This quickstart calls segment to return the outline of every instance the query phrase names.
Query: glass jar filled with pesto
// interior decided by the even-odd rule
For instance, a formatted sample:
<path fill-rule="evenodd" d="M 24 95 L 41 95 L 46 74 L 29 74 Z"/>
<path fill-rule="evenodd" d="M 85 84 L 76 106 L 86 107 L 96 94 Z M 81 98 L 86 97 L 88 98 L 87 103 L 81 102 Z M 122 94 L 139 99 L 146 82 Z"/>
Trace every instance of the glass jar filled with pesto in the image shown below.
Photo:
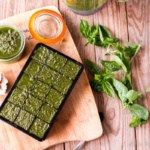
<path fill-rule="evenodd" d="M 15 26 L 14 25 L 6 24 L 0 24 L 0 62 L 6 62 L 4 63 L 12 62 L 19 59 L 23 51 L 25 44 L 25 37 L 23 32 Z"/>
<path fill-rule="evenodd" d="M 70 8 L 72 9 L 72 11 L 78 14 L 83 15 L 88 15 L 92 14 L 96 12 L 105 4 L 107 0 L 64 0 L 65 4 Z"/>

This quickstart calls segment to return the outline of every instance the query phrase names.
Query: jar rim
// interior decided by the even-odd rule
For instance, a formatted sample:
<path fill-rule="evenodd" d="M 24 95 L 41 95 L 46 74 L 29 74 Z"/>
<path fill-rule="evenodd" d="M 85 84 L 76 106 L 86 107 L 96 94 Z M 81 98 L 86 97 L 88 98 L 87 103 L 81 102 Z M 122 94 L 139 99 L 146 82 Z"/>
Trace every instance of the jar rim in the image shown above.
<path fill-rule="evenodd" d="M 29 20 L 29 30 L 32 36 L 37 40 L 46 44 L 53 44 L 59 42 L 64 36 L 66 32 L 66 28 L 67 30 L 65 22 L 60 14 L 55 11 L 48 9 L 41 9 L 43 10 L 39 10 L 32 14 L 32 15 Z M 58 20 L 62 27 L 61 31 L 60 32 L 56 37 L 52 38 L 46 38 L 44 37 L 36 31 L 35 24 L 37 18 L 41 16 L 42 15 L 50 15 Z"/>

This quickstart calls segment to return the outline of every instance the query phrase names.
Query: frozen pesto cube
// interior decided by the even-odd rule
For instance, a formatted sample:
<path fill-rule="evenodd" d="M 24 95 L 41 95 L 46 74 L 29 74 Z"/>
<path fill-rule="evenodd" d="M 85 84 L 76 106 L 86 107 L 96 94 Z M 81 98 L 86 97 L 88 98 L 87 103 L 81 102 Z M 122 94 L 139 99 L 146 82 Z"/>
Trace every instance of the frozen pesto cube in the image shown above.
<path fill-rule="evenodd" d="M 26 100 L 24 106 L 23 104 L 23 109 L 24 109 L 29 112 L 35 115 L 38 111 L 42 104 L 42 101 L 41 101 L 34 97 L 30 95 L 29 96 Z"/>
<path fill-rule="evenodd" d="M 52 59 L 47 59 L 47 65 L 51 68 L 57 71 L 61 71 L 59 70 L 63 67 L 67 60 L 65 57 L 57 53 L 56 53 Z"/>
<path fill-rule="evenodd" d="M 56 110 L 51 106 L 45 103 L 46 104 L 42 104 L 44 105 L 42 106 L 40 111 L 39 112 L 37 116 L 39 116 L 37 117 L 44 121 L 48 123 L 50 123 L 54 116 L 56 112 Z"/>
<path fill-rule="evenodd" d="M 36 81 L 33 86 L 33 88 L 31 92 L 33 96 L 39 99 L 43 100 L 46 96 L 49 91 L 49 86 L 46 84 L 40 81 Z"/>
<path fill-rule="evenodd" d="M 59 92 L 54 89 L 51 89 L 46 98 L 46 100 L 49 104 L 54 106 L 55 108 L 59 108 L 60 104 L 61 104 L 63 99 L 64 99 L 64 95 L 60 94 Z"/>
<path fill-rule="evenodd" d="M 64 94 L 66 94 L 72 83 L 72 81 L 68 78 L 64 76 L 61 75 L 58 79 L 56 83 L 54 84 L 54 88 L 58 90 L 60 92 Z"/>
<path fill-rule="evenodd" d="M 56 71 L 50 69 L 49 67 L 45 66 L 44 66 L 41 71 L 37 77 L 38 80 L 43 81 L 43 82 L 48 84 L 50 85 L 54 84 L 52 83 L 55 82 L 59 75 Z"/>
<path fill-rule="evenodd" d="M 13 103 L 17 105 L 22 106 L 24 103 L 28 95 L 26 91 L 24 90 L 20 90 L 19 88 L 15 88 L 11 94 L 8 100 Z"/>
<path fill-rule="evenodd" d="M 21 77 L 17 85 L 19 88 L 23 89 L 28 91 L 33 85 L 34 80 L 33 79 L 32 77 L 24 73 Z"/>
<path fill-rule="evenodd" d="M 31 76 L 33 77 L 41 70 L 42 66 L 41 64 L 33 60 L 31 60 L 25 71 L 27 73 Z"/>
<path fill-rule="evenodd" d="M 21 110 L 15 121 L 15 124 L 25 129 L 26 131 L 30 126 L 31 124 L 34 119 L 34 116 L 26 111 L 22 110 Z"/>
<path fill-rule="evenodd" d="M 64 67 L 63 66 L 62 72 L 64 75 L 72 79 L 74 79 L 78 73 L 80 69 L 80 66 L 72 61 L 68 60 Z"/>
<path fill-rule="evenodd" d="M 17 116 L 19 112 L 20 108 L 16 106 L 9 102 L 7 102 L 4 106 L 0 112 L 0 116 L 1 116 L 12 122 L 14 121 Z"/>
<path fill-rule="evenodd" d="M 30 133 L 35 135 L 40 138 L 42 138 L 46 132 L 49 126 L 50 125 L 41 120 L 37 118 L 36 118 L 31 126 L 30 130 L 29 131 Z"/>
<path fill-rule="evenodd" d="M 53 57 L 53 52 L 48 50 L 46 47 L 42 46 L 40 46 L 35 52 L 33 56 L 33 58 L 39 61 L 40 62 L 45 64 L 48 57 L 49 55 L 50 58 Z"/>

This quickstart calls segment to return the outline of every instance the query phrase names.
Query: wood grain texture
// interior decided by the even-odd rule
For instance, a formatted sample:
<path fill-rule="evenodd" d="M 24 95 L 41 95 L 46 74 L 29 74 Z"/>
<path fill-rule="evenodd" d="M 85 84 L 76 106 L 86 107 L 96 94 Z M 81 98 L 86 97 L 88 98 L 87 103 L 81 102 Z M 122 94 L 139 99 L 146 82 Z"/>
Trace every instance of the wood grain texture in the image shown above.
<path fill-rule="evenodd" d="M 128 25 L 129 39 L 129 40 L 134 42 L 136 43 L 140 43 L 142 47 L 141 51 L 135 59 L 134 62 L 132 71 L 133 79 L 136 89 L 143 92 L 144 96 L 142 102 L 149 110 L 150 112 L 150 94 L 145 92 L 145 89 L 150 86 L 150 82 L 149 78 L 150 72 L 149 67 L 150 63 L 149 58 L 150 60 L 150 1 L 148 0 L 139 1 L 135 0 L 133 0 L 127 4 Z M 135 146 L 137 150 L 149 150 L 150 148 L 150 119 L 146 124 L 140 127 L 136 128 L 135 132 L 136 138 L 136 144 Z M 133 147 L 133 144 L 131 140 L 131 144 Z M 134 6 L 134 7 L 131 6 L 135 5 Z"/>
<path fill-rule="evenodd" d="M 108 0 L 108 3 L 97 13 L 91 16 L 82 17 L 73 13 L 63 4 L 62 0 L 37 0 L 35 4 L 35 0 L 0 0 L 0 19 L 5 18 L 27 10 L 29 10 L 52 4 L 58 6 L 65 19 L 69 29 L 72 35 L 82 60 L 83 61 L 88 58 L 98 63 L 99 59 L 103 59 L 107 58 L 104 53 L 101 49 L 93 46 L 92 45 L 84 46 L 85 40 L 81 36 L 79 32 L 79 23 L 81 18 L 88 20 L 91 24 L 96 23 L 100 23 L 107 26 L 111 29 L 115 36 L 132 41 L 136 43 L 140 43 L 142 46 L 142 50 L 136 58 L 133 65 L 133 74 L 132 72 L 133 79 L 136 89 L 142 91 L 145 95 L 142 101 L 143 104 L 150 109 L 150 104 L 149 100 L 150 98 L 150 94 L 146 94 L 145 90 L 150 84 L 149 76 L 150 72 L 148 68 L 150 64 L 149 59 L 150 55 L 149 51 L 150 47 L 150 37 L 149 39 L 150 31 L 150 0 L 129 0 L 127 4 L 122 3 L 122 4 L 115 3 L 115 0 Z M 128 127 L 129 121 L 131 116 L 124 110 L 122 108 L 119 101 L 109 98 L 102 94 L 98 94 L 94 92 L 95 97 L 97 105 L 99 109 L 104 115 L 104 119 L 102 123 L 104 129 L 104 133 L 102 137 L 96 140 L 86 143 L 82 150 L 137 150 L 150 150 L 150 121 L 145 125 L 136 129 L 132 129 Z M 59 145 L 47 149 L 50 150 L 72 150 L 78 142 L 68 142 L 63 145 Z M 9 72 L 8 75 L 12 75 Z M 88 72 L 87 73 L 90 79 Z"/>
<path fill-rule="evenodd" d="M 79 27 L 80 19 L 84 19 L 88 20 L 90 24 L 94 24 L 99 23 L 109 27 L 114 34 L 114 36 L 128 40 L 128 34 L 126 17 L 126 9 L 125 4 L 118 4 L 113 2 L 115 1 L 109 1 L 99 12 L 92 16 L 84 17 L 83 16 L 79 16 L 71 12 L 70 11 L 67 7 L 64 7 L 62 2 L 60 3 L 61 5 L 60 9 L 61 9 L 68 26 L 71 32 L 75 42 L 79 50 L 80 55 L 83 61 L 86 59 L 89 59 L 94 61 L 98 64 L 101 59 L 109 59 L 109 57 L 106 57 L 103 49 L 95 47 L 89 44 L 86 48 L 83 44 L 87 42 L 81 36 L 79 32 Z M 128 150 L 129 149 L 135 149 L 135 147 L 131 148 L 130 145 L 130 141 L 132 141 L 132 144 L 135 145 L 135 138 L 134 129 L 129 128 L 128 126 L 130 118 L 130 117 L 126 111 L 122 110 L 122 107 L 119 101 L 116 100 L 106 96 L 102 94 L 99 94 L 94 92 L 95 98 L 100 112 L 103 112 L 104 117 L 103 124 L 104 131 L 103 135 L 100 139 L 87 143 L 83 149 L 87 150 L 91 149 L 96 150 L 102 149 L 103 150 L 107 150 L 114 149 L 114 147 L 118 150 L 124 149 Z M 69 143 L 65 144 L 66 148 L 72 149 L 75 145 L 73 141 L 72 143 L 68 144 Z M 73 19 L 71 18 L 75 18 L 75 20 Z"/>
<path fill-rule="evenodd" d="M 104 114 L 105 119 L 104 119 L 103 123 L 104 133 L 101 139 L 100 140 L 101 144 L 100 149 L 107 149 L 107 150 L 111 149 L 115 147 L 119 150 L 123 149 L 124 150 L 132 149 L 129 144 L 132 139 L 133 144 L 135 143 L 134 130 L 135 129 L 130 128 L 129 125 L 130 117 L 128 112 L 124 110 L 123 109 L 121 104 L 118 100 L 108 97 L 104 95 L 98 94 L 98 96 L 96 97 L 99 102 L 99 108 Z M 118 4 L 120 3 L 114 3 L 114 1 L 108 1 L 107 5 L 103 8 L 101 12 L 100 12 L 94 16 L 94 23 L 99 23 L 104 25 L 110 28 L 110 29 L 113 33 L 115 37 L 119 37 L 121 39 L 129 40 L 128 39 L 127 23 L 126 18 L 126 8 L 124 3 Z M 95 48 L 96 56 L 96 60 L 97 64 L 99 63 L 101 59 L 112 59 L 107 56 L 105 54 L 105 50 L 104 50 L 100 48 Z M 105 147 L 104 145 L 107 141 L 110 144 Z M 102 99 L 99 97 L 103 97 Z"/>

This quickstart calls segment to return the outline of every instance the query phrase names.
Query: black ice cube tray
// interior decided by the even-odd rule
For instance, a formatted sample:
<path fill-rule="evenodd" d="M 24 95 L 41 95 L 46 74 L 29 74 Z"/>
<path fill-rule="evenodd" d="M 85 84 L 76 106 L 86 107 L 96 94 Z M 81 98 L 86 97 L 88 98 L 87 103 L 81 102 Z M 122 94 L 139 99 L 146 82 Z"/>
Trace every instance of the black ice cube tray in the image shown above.
<path fill-rule="evenodd" d="M 0 108 L 0 119 L 17 128 L 27 134 L 40 141 L 44 140 L 48 134 L 52 127 L 54 123 L 57 116 L 74 86 L 83 70 L 83 65 L 75 60 L 61 53 L 54 49 L 43 44 L 39 43 L 35 47 L 29 58 L 26 63 L 14 84 L 9 93 L 2 104 Z"/>

